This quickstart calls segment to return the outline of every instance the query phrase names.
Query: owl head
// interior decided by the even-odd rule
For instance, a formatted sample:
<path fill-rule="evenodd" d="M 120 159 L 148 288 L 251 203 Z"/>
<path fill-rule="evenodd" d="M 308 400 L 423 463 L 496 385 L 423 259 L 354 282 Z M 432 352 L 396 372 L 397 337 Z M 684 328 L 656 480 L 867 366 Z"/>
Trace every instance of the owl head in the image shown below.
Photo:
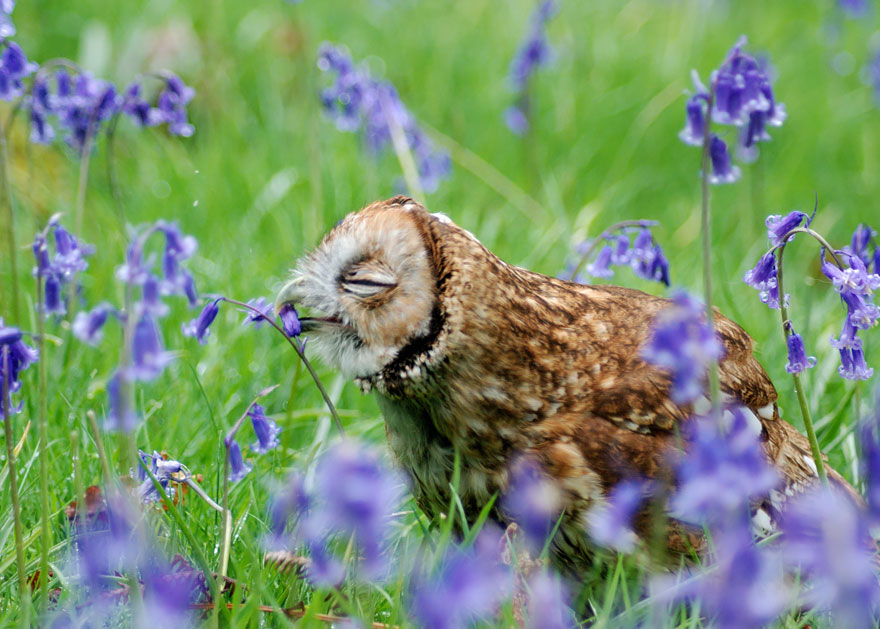
<path fill-rule="evenodd" d="M 293 279 L 284 286 L 276 298 L 276 311 L 291 303 L 300 311 L 303 332 L 308 334 L 309 344 L 324 360 L 350 378 L 363 378 L 379 372 L 394 360 L 404 348 L 429 334 L 437 299 L 435 270 L 427 240 L 426 223 L 432 220 L 442 220 L 408 198 L 397 197 L 388 201 L 374 203 L 358 212 L 350 214 L 328 233 L 318 247 L 299 261 L 293 272 Z"/>

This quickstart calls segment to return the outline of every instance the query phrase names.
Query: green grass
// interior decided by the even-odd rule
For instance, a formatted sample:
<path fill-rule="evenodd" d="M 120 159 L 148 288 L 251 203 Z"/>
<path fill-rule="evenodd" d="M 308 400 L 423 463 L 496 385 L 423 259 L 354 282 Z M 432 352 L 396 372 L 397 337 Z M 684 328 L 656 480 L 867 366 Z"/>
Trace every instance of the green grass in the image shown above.
<path fill-rule="evenodd" d="M 314 63 L 319 42 L 343 43 L 376 74 L 390 79 L 418 120 L 453 140 L 454 175 L 424 200 L 429 209 L 446 213 L 504 259 L 555 276 L 575 243 L 617 221 L 632 218 L 656 219 L 675 285 L 700 291 L 698 151 L 678 142 L 691 67 L 706 77 L 741 33 L 750 36 L 750 51 L 766 51 L 778 73 L 775 91 L 790 115 L 737 185 L 712 189 L 715 303 L 757 339 L 759 358 L 777 385 L 784 417 L 801 427 L 796 398 L 784 369 L 785 347 L 777 312 L 766 309 L 740 278 L 766 248 L 763 220 L 767 214 L 810 209 L 817 193 L 820 207 L 814 226 L 840 247 L 860 221 L 880 225 L 880 108 L 858 75 L 868 56 L 877 20 L 848 21 L 822 2 L 661 2 L 654 0 L 565 2 L 548 29 L 558 57 L 535 80 L 534 132 L 522 140 L 506 130 L 501 114 L 513 99 L 506 80 L 507 65 L 525 28 L 531 2 L 377 0 L 352 3 L 328 0 L 193 3 L 36 0 L 16 7 L 17 41 L 36 62 L 65 56 L 122 85 L 139 72 L 161 66 L 177 71 L 198 93 L 189 108 L 197 133 L 187 141 L 120 123 L 116 163 L 123 202 L 121 216 L 108 185 L 106 143 L 101 140 L 91 160 L 83 239 L 99 246 L 83 279 L 83 300 L 121 302 L 123 294 L 112 273 L 123 257 L 131 226 L 162 218 L 177 220 L 201 245 L 190 265 L 201 291 L 242 299 L 275 294 L 293 263 L 340 218 L 370 201 L 392 195 L 398 164 L 390 154 L 373 161 L 354 134 L 339 133 L 321 114 L 315 92 L 325 81 Z M 259 562 L 268 486 L 290 467 L 308 465 L 333 430 L 311 381 L 297 368 L 294 354 L 269 331 L 241 328 L 236 310 L 224 307 L 206 347 L 180 336 L 180 323 L 195 315 L 173 300 L 173 312 L 163 321 L 165 341 L 179 357 L 156 382 L 137 386 L 136 403 L 145 420 L 135 437 L 140 448 L 164 450 L 204 476 L 204 489 L 219 497 L 223 434 L 261 388 L 281 384 L 264 404 L 283 427 L 282 448 L 255 460 L 255 472 L 231 491 L 236 527 L 229 574 L 249 586 L 250 602 L 284 606 L 304 601 L 314 613 L 327 610 L 321 596 Z M 75 497 L 68 433 L 80 433 L 84 484 L 100 483 L 101 473 L 85 412 L 105 415 L 106 383 L 118 360 L 118 338 L 113 327 L 97 351 L 72 339 L 68 326 L 49 321 L 46 354 L 49 388 L 52 560 L 62 574 L 68 549 L 63 507 Z M 819 271 L 813 246 L 801 241 L 790 247 L 786 268 L 794 322 L 820 363 L 805 378 L 821 442 L 833 466 L 852 479 L 854 457 L 845 436 L 854 425 L 853 384 L 840 380 L 828 339 L 843 323 L 839 300 Z M 29 146 L 23 118 L 17 119 L 11 140 L 23 329 L 36 330 L 29 242 L 52 213 L 65 212 L 71 225 L 78 163 L 64 147 Z M 19 461 L 29 572 L 39 560 L 39 505 L 36 416 L 37 369 L 25 372 L 25 410 L 14 418 L 17 436 L 33 421 Z M 381 444 L 385 431 L 376 403 L 319 365 L 349 433 Z M 8 491 L 0 493 L 0 624 L 19 622 Z M 607 582 L 591 582 L 586 597 L 605 625 L 639 596 L 639 570 L 625 559 L 622 581 L 607 601 Z M 398 599 L 407 578 L 402 574 L 386 593 L 358 589 L 350 611 L 385 622 L 408 623 Z M 210 564 L 217 566 L 220 519 L 192 497 L 181 511 Z M 191 550 L 171 519 L 157 512 L 156 527 L 171 552 Z M 503 189 L 461 156 L 471 150 L 513 183 Z M 661 294 L 664 290 L 621 271 L 613 281 Z M 228 624 L 257 623 L 261 613 L 251 607 L 235 613 Z M 879 368 L 877 333 L 865 335 L 868 363 Z M 412 517 L 405 526 L 417 544 L 420 530 Z M 4 239 L 3 292 L 10 281 Z M 700 626 L 699 620 L 682 618 L 679 626 Z"/>

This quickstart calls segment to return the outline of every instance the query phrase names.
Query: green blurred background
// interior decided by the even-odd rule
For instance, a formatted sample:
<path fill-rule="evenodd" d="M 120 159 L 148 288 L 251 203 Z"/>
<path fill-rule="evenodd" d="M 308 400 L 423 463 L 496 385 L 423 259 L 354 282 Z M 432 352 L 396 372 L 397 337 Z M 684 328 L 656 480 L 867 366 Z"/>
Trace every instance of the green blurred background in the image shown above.
<path fill-rule="evenodd" d="M 292 264 L 346 213 L 393 193 L 399 166 L 391 153 L 373 160 L 357 134 L 339 132 L 321 113 L 317 92 L 330 81 L 316 68 L 316 49 L 323 40 L 344 45 L 374 73 L 393 82 L 405 104 L 421 122 L 452 140 L 453 175 L 423 201 L 431 211 L 444 211 L 505 260 L 551 275 L 559 274 L 573 245 L 618 220 L 643 217 L 661 222 L 655 233 L 670 260 L 673 285 L 699 291 L 699 151 L 678 141 L 692 67 L 705 78 L 741 34 L 749 36 L 748 52 L 768 56 L 776 72 L 775 94 L 790 114 L 738 183 L 712 189 L 716 304 L 757 339 L 759 357 L 778 386 L 784 416 L 800 426 L 794 393 L 784 368 L 785 349 L 777 311 L 768 310 L 740 279 L 767 247 L 764 216 L 798 209 L 810 212 L 817 193 L 820 207 L 814 226 L 841 247 L 860 221 L 878 227 L 880 110 L 862 69 L 880 43 L 876 13 L 850 20 L 832 2 L 564 1 L 548 29 L 556 57 L 533 80 L 533 132 L 518 138 L 504 126 L 503 112 L 513 101 L 507 67 L 526 31 L 533 2 L 406 0 L 209 2 L 20 1 L 13 14 L 22 48 L 38 63 L 63 55 L 122 87 L 140 71 L 171 68 L 197 91 L 188 108 L 197 133 L 183 140 L 121 120 L 115 156 L 126 222 L 135 225 L 160 218 L 176 219 L 201 245 L 190 265 L 201 291 L 243 299 L 274 295 Z M 147 420 L 137 439 L 140 447 L 162 449 L 213 478 L 219 472 L 219 428 L 230 425 L 259 389 L 276 382 L 283 386 L 265 406 L 282 422 L 285 449 L 270 456 L 259 474 L 276 477 L 328 431 L 316 391 L 295 369 L 295 357 L 268 332 L 240 328 L 238 312 L 226 307 L 204 348 L 180 336 L 180 323 L 194 316 L 179 303 L 163 323 L 166 343 L 180 358 L 155 382 L 138 387 L 138 405 Z M 819 272 L 815 246 L 805 241 L 789 247 L 786 270 L 795 325 L 820 363 L 805 377 L 823 443 L 834 463 L 852 475 L 843 442 L 854 417 L 850 399 L 855 386 L 836 376 L 837 356 L 827 340 L 844 322 L 839 299 Z M 72 498 L 66 431 L 82 429 L 87 408 L 104 415 L 104 388 L 118 358 L 113 331 L 97 352 L 71 340 L 66 323 L 49 325 L 50 420 L 56 430 L 53 511 Z M 25 121 L 19 117 L 11 138 L 22 290 L 31 295 L 29 240 L 53 212 L 73 212 L 79 163 L 64 146 L 28 146 Z M 122 297 L 112 271 L 121 262 L 128 236 L 108 186 L 106 142 L 102 137 L 92 157 L 83 238 L 99 247 L 83 280 L 86 304 Z M 321 368 L 351 431 L 381 442 L 383 429 L 374 401 Z M 612 281 L 661 294 L 666 290 L 621 270 Z M 26 519 L 37 521 L 34 475 L 25 478 Z M 880 344 L 875 331 L 865 334 L 868 364 L 880 369 Z M 262 512 L 259 482 L 238 499 Z M 37 404 L 30 400 L 22 421 L 32 417 Z M 90 451 L 87 465 L 97 474 L 97 462 Z M 36 328 L 32 313 L 23 326 Z"/>

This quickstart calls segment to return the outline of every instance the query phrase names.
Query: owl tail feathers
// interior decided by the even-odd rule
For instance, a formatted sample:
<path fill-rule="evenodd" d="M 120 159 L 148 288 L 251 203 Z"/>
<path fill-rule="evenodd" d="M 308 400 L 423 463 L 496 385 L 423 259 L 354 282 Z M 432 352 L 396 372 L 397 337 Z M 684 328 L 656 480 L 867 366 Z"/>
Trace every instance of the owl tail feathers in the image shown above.
<path fill-rule="evenodd" d="M 784 501 L 805 491 L 818 482 L 818 475 L 808 439 L 789 423 L 777 417 L 775 420 L 763 422 L 767 434 L 766 447 L 768 455 L 783 477 L 783 492 L 774 492 L 772 498 L 773 506 L 780 511 L 784 511 Z M 830 484 L 853 500 L 860 508 L 865 508 L 865 501 L 859 493 L 844 477 L 826 463 L 825 468 Z M 827 461 L 824 454 L 823 461 Z"/>

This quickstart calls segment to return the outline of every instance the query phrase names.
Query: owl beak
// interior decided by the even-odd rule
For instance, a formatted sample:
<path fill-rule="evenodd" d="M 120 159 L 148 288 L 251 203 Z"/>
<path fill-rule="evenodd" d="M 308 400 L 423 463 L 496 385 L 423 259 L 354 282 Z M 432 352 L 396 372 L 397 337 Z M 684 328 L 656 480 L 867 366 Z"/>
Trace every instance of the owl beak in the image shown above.
<path fill-rule="evenodd" d="M 300 276 L 285 284 L 275 298 L 274 308 L 276 315 L 279 315 L 282 308 L 286 305 L 291 304 L 295 305 L 301 299 L 302 277 Z"/>

